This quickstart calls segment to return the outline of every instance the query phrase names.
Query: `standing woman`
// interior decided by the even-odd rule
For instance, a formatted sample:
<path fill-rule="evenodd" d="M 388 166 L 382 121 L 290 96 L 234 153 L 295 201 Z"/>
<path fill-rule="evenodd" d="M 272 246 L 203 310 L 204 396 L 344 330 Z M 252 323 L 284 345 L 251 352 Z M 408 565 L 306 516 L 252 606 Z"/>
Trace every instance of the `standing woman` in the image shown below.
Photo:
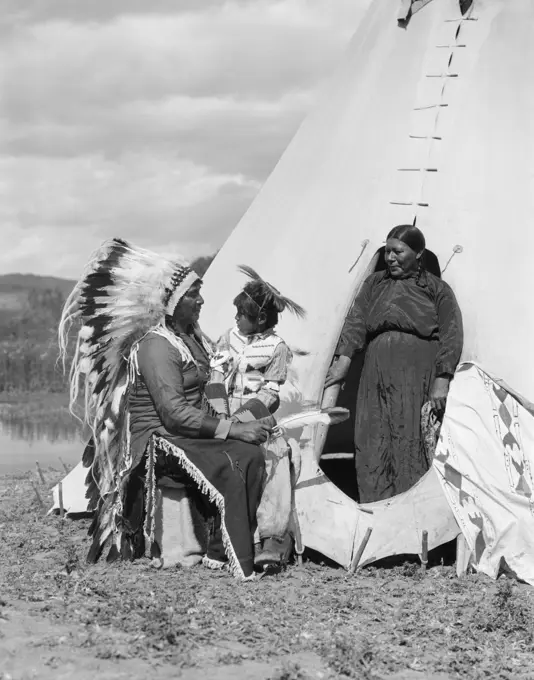
<path fill-rule="evenodd" d="M 71 406 L 76 402 L 80 379 L 85 383 L 85 420 L 91 427 L 93 437 L 84 454 L 84 465 L 89 468 L 87 480 L 89 509 L 96 512 L 90 532 L 94 539 L 87 559 L 94 563 L 105 550 L 109 562 L 119 558 L 133 559 L 144 554 L 160 557 L 155 537 L 155 497 L 157 478 L 166 477 L 179 482 L 188 480 L 217 507 L 218 529 L 205 557 L 207 566 L 228 564 L 231 572 L 240 579 L 253 579 L 254 557 L 253 537 L 265 466 L 260 444 L 265 442 L 272 428 L 260 422 L 234 423 L 210 416 L 201 409 L 203 389 L 208 378 L 210 349 L 197 324 L 203 301 L 200 292 L 201 280 L 182 259 L 170 260 L 115 238 L 102 245 L 91 259 L 85 271 L 66 302 L 59 327 L 60 346 L 64 358 L 70 327 L 76 318 L 82 320 L 71 371 Z"/>
<path fill-rule="evenodd" d="M 385 251 L 387 270 L 373 274 L 365 280 L 344 325 L 336 352 L 336 358 L 327 375 L 326 387 L 344 380 L 355 352 L 366 352 L 357 398 L 355 426 L 355 456 L 359 501 L 365 503 L 385 499 L 406 491 L 418 481 L 429 468 L 421 426 L 421 409 L 429 400 L 438 415 L 443 413 L 450 383 L 461 355 L 463 340 L 461 313 L 451 287 L 425 269 L 425 238 L 419 229 L 410 225 L 399 225 L 388 234 Z"/>

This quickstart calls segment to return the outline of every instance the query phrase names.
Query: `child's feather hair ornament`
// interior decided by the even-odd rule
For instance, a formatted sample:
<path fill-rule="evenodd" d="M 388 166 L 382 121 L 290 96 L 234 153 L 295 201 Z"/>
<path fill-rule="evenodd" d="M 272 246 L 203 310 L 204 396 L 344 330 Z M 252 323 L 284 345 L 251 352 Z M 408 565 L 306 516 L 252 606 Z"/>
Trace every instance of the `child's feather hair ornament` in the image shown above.
<path fill-rule="evenodd" d="M 249 277 L 252 280 L 244 286 L 243 292 L 261 309 L 273 309 L 280 313 L 287 309 L 300 318 L 305 317 L 305 310 L 299 305 L 290 299 L 284 296 L 271 284 L 266 281 L 253 269 L 246 265 L 238 265 L 239 271 Z"/>
<path fill-rule="evenodd" d="M 91 428 L 92 440 L 84 455 L 84 464 L 90 468 L 87 478 L 89 510 L 98 510 L 92 530 L 94 540 L 90 555 L 96 560 L 107 542 L 120 551 L 120 522 L 124 481 L 134 464 L 130 457 L 128 395 L 136 374 L 136 352 L 139 341 L 152 329 L 175 343 L 165 325 L 165 317 L 172 314 L 179 300 L 199 278 L 186 261 L 179 257 L 171 260 L 115 237 L 105 242 L 94 252 L 64 306 L 58 329 L 60 356 L 64 367 L 70 331 L 74 323 L 80 321 L 70 373 L 70 405 L 73 412 L 82 382 L 85 391 L 84 420 Z"/>

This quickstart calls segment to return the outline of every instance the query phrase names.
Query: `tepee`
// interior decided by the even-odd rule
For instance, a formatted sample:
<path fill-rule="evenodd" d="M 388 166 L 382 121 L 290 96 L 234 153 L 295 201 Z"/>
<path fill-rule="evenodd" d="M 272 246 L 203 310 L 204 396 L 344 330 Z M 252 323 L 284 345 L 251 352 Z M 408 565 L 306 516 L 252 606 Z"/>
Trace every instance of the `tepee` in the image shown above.
<path fill-rule="evenodd" d="M 319 105 L 305 120 L 258 196 L 216 257 L 205 276 L 202 328 L 216 338 L 234 317 L 231 301 L 244 281 L 236 266 L 245 262 L 307 309 L 305 321 L 285 315 L 278 330 L 288 343 L 306 353 L 295 358 L 293 374 L 283 397 L 282 412 L 310 402 L 329 405 L 337 401 L 336 389 L 324 390 L 324 381 L 346 315 L 363 279 L 373 271 L 386 234 L 395 224 L 414 223 L 421 228 L 462 308 L 466 333 L 463 361 L 452 386 L 434 466 L 412 490 L 388 501 L 358 506 L 326 477 L 319 465 L 327 433 L 319 425 L 300 438 L 302 468 L 296 491 L 296 505 L 302 542 L 347 567 L 368 563 L 391 554 L 420 552 L 422 531 L 427 531 L 429 549 L 462 533 L 478 567 L 495 577 L 502 559 L 522 578 L 534 584 L 534 408 L 534 365 L 530 353 L 534 319 L 527 303 L 533 290 L 528 264 L 534 241 L 527 221 L 534 208 L 534 90 L 530 73 L 534 58 L 534 3 L 530 0 L 373 0 L 355 35 L 343 64 L 325 89 Z"/>
<path fill-rule="evenodd" d="M 386 234 L 395 224 L 416 223 L 422 230 L 462 308 L 465 328 L 464 369 L 454 380 L 437 457 L 443 460 L 449 450 L 451 460 L 437 465 L 409 493 L 371 507 L 357 506 L 330 483 L 318 466 L 325 438 L 319 427 L 301 442 L 303 467 L 295 496 L 304 543 L 349 567 L 368 527 L 374 531 L 361 559 L 362 564 L 389 554 L 421 551 L 421 533 L 426 527 L 430 548 L 454 537 L 461 527 L 480 567 L 495 575 L 500 558 L 505 557 L 523 577 L 534 582 L 534 558 L 513 558 L 522 551 L 513 544 L 518 535 L 534 535 L 533 435 L 534 367 L 531 351 L 534 323 L 528 300 L 534 291 L 529 265 L 534 239 L 528 224 L 534 208 L 534 92 L 530 70 L 534 60 L 534 4 L 529 0 L 432 0 L 425 2 L 373 0 L 355 35 L 344 62 L 324 91 L 321 102 L 302 125 L 253 204 L 224 245 L 205 276 L 203 326 L 215 338 L 232 316 L 231 299 L 243 282 L 236 265 L 246 262 L 307 309 L 306 321 L 283 317 L 279 332 L 292 345 L 309 353 L 296 359 L 293 392 L 285 395 L 288 408 L 296 401 L 332 403 L 336 395 L 323 392 L 324 381 L 345 317 L 363 279 L 371 272 Z M 456 474 L 474 477 L 464 455 L 474 456 L 473 469 L 489 466 L 477 475 L 486 492 L 495 499 L 493 510 L 502 518 L 498 497 L 524 529 L 493 537 L 486 535 L 486 557 L 479 554 L 483 531 L 467 531 L 464 507 L 452 499 L 456 488 L 444 475 L 451 470 L 454 444 Z M 523 432 L 522 444 L 511 445 L 512 457 L 524 473 L 510 477 L 511 458 L 495 427 L 499 406 L 490 401 L 500 389 L 502 398 L 511 400 L 516 419 L 510 426 Z M 479 498 L 469 513 L 490 511 Z M 473 448 L 459 454 L 467 437 Z M 480 390 L 466 389 L 474 379 Z M 489 517 L 484 532 L 497 521 Z"/>

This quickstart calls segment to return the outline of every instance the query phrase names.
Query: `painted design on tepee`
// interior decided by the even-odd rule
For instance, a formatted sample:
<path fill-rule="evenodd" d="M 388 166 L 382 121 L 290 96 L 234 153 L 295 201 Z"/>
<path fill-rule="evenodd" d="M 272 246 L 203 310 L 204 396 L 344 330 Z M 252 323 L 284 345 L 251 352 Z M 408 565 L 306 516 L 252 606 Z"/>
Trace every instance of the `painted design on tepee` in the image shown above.
<path fill-rule="evenodd" d="M 496 433 L 502 443 L 505 465 L 508 475 L 510 490 L 514 493 L 529 499 L 531 511 L 534 515 L 534 499 L 533 495 L 534 483 L 529 462 L 521 442 L 521 434 L 519 418 L 519 404 L 504 388 L 494 383 L 486 376 L 484 382 L 486 390 L 492 403 L 494 425 Z"/>
<path fill-rule="evenodd" d="M 441 433 L 435 461 L 441 469 L 443 474 L 442 482 L 448 491 L 447 497 L 455 515 L 457 521 L 464 534 L 470 536 L 477 563 L 485 551 L 490 550 L 495 540 L 495 535 L 493 531 L 491 522 L 487 521 L 481 507 L 480 500 L 477 496 L 476 489 L 460 471 L 461 463 L 455 450 L 453 437 L 448 436 L 446 443 Z"/>

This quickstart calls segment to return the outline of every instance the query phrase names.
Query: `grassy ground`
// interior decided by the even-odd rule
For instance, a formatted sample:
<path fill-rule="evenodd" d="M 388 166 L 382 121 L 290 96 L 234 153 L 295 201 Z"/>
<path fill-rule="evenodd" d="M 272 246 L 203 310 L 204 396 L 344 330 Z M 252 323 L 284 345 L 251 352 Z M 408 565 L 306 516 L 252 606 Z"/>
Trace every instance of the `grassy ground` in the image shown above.
<path fill-rule="evenodd" d="M 391 569 L 366 568 L 350 578 L 343 570 L 309 561 L 302 567 L 291 566 L 284 572 L 252 584 L 237 584 L 228 575 L 210 572 L 200 567 L 191 570 L 153 571 L 145 560 L 132 564 L 87 566 L 85 562 L 87 521 L 72 521 L 44 515 L 32 483 L 48 507 L 51 487 L 62 475 L 49 470 L 44 485 L 32 474 L 0 477 L 0 679 L 9 680 L 78 678 L 183 678 L 190 680 L 212 678 L 302 680 L 333 678 L 419 680 L 458 678 L 534 678 L 534 596 L 531 588 L 503 578 L 496 582 L 475 574 L 458 579 L 452 567 L 436 566 L 423 576 L 417 565 L 409 564 Z"/>

